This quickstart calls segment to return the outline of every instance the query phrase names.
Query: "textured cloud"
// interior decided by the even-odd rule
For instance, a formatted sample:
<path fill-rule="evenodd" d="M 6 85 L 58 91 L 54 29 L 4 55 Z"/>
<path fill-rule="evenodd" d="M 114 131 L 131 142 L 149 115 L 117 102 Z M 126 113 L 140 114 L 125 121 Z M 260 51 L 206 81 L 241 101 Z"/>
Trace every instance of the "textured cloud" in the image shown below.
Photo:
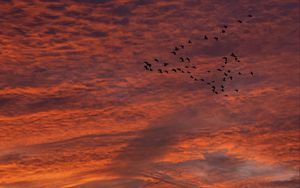
<path fill-rule="evenodd" d="M 112 187 L 119 188 L 132 187 L 159 188 L 192 187 L 221 188 L 244 187 L 270 187 L 291 188 L 299 184 L 299 82 L 299 2 L 295 0 L 283 1 L 275 0 L 259 1 L 241 0 L 237 1 L 195 0 L 180 1 L 124 0 L 115 1 L 105 0 L 69 0 L 63 1 L 41 0 L 26 1 L 6 0 L 0 2 L 0 111 L 0 187 Z M 190 56 L 192 65 L 198 66 L 193 72 L 198 77 L 213 78 L 205 71 L 217 69 L 222 62 L 222 57 L 234 52 L 240 57 L 240 64 L 229 63 L 230 69 L 243 72 L 241 80 L 235 79 L 225 86 L 228 97 L 212 95 L 207 86 L 191 80 L 186 74 L 164 74 L 144 72 L 143 61 L 150 61 L 155 69 L 162 67 L 154 62 L 154 58 L 170 63 L 169 67 L 182 66 L 171 52 L 172 48 L 184 43 L 185 49 L 178 52 L 179 56 Z M 222 25 L 229 25 L 225 34 L 220 35 Z M 219 35 L 219 42 L 211 39 Z M 239 88 L 239 95 L 234 92 L 234 88 Z M 249 75 L 250 71 L 254 71 L 254 78 Z M 248 18 L 247 14 L 254 14 L 253 18 Z M 203 40 L 204 35 L 209 37 L 208 41 Z M 242 19 L 243 23 L 239 24 L 236 19 Z M 187 40 L 193 40 L 189 46 Z"/>

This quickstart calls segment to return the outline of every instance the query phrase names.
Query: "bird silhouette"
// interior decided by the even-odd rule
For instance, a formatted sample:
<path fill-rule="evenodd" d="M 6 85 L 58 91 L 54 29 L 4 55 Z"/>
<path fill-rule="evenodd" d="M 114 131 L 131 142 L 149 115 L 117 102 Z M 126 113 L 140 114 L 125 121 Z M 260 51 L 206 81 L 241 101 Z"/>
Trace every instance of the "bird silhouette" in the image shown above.
<path fill-rule="evenodd" d="M 190 62 L 190 58 L 188 57 L 186 57 L 187 61 Z"/>
<path fill-rule="evenodd" d="M 189 66 L 185 66 L 185 68 L 189 68 Z"/>
<path fill-rule="evenodd" d="M 218 41 L 218 37 L 214 37 L 215 40 Z"/>
<path fill-rule="evenodd" d="M 175 47 L 174 50 L 177 51 L 180 49 L 177 47 Z"/>
<path fill-rule="evenodd" d="M 184 45 L 180 45 L 181 48 L 184 49 Z"/>
<path fill-rule="evenodd" d="M 192 66 L 192 68 L 196 69 L 196 66 Z"/>
<path fill-rule="evenodd" d="M 253 76 L 255 74 L 252 72 L 249 73 Z"/>
<path fill-rule="evenodd" d="M 253 17 L 250 13 L 248 16 L 249 17 Z"/>
<path fill-rule="evenodd" d="M 229 27 L 226 25 L 223 26 L 225 29 Z"/>
<path fill-rule="evenodd" d="M 201 81 L 206 81 L 203 79 L 201 79 Z"/>
<path fill-rule="evenodd" d="M 239 90 L 237 89 L 234 90 L 237 92 L 239 92 Z"/>
<path fill-rule="evenodd" d="M 239 23 L 242 23 L 242 20 L 238 20 Z"/>
<path fill-rule="evenodd" d="M 177 68 L 178 71 L 181 71 L 181 68 Z"/>
<path fill-rule="evenodd" d="M 159 60 L 157 59 L 153 59 L 157 62 L 159 62 Z"/>
<path fill-rule="evenodd" d="M 223 81 L 226 81 L 226 78 L 223 78 Z"/>
<path fill-rule="evenodd" d="M 224 31 L 222 28 L 221 33 L 225 33 L 225 29 Z"/>
<path fill-rule="evenodd" d="M 164 63 L 164 66 L 167 66 L 168 64 L 169 63 Z"/>
<path fill-rule="evenodd" d="M 198 79 L 196 78 L 193 79 L 196 81 L 198 81 Z"/>
<path fill-rule="evenodd" d="M 192 43 L 191 40 L 188 40 L 188 43 L 191 44 Z"/>
<path fill-rule="evenodd" d="M 190 78 L 194 78 L 191 74 Z"/>
<path fill-rule="evenodd" d="M 162 69 L 158 69 L 158 72 L 163 73 Z"/>
<path fill-rule="evenodd" d="M 144 68 L 147 70 L 149 70 L 148 66 L 145 65 Z"/>
<path fill-rule="evenodd" d="M 184 62 L 184 58 L 182 57 L 180 57 L 180 61 L 183 62 Z"/>
<path fill-rule="evenodd" d="M 192 72 L 188 71 L 186 72 L 190 74 Z"/>
<path fill-rule="evenodd" d="M 151 67 L 153 65 L 145 61 L 144 63 L 147 64 L 145 65 Z"/>
<path fill-rule="evenodd" d="M 230 73 L 232 71 L 229 70 L 226 72 Z"/>
<path fill-rule="evenodd" d="M 175 56 L 176 54 L 176 52 L 174 51 L 170 52 L 173 53 Z"/>
<path fill-rule="evenodd" d="M 228 95 L 226 94 L 223 96 L 228 97 Z"/>
<path fill-rule="evenodd" d="M 173 72 L 176 72 L 176 69 L 172 69 Z"/>
<path fill-rule="evenodd" d="M 204 39 L 207 40 L 209 38 L 205 35 L 204 34 Z"/>
<path fill-rule="evenodd" d="M 168 71 L 166 69 L 164 72 L 168 73 Z"/>
<path fill-rule="evenodd" d="M 239 72 L 237 73 L 240 75 L 243 73 Z"/>
<path fill-rule="evenodd" d="M 233 78 L 232 76 L 229 77 L 231 81 Z"/>
<path fill-rule="evenodd" d="M 228 75 L 225 71 L 224 75 L 227 77 Z"/>
<path fill-rule="evenodd" d="M 223 71 L 221 69 L 217 69 L 219 71 Z"/>
<path fill-rule="evenodd" d="M 232 51 L 231 56 L 236 58 L 237 57 Z"/>

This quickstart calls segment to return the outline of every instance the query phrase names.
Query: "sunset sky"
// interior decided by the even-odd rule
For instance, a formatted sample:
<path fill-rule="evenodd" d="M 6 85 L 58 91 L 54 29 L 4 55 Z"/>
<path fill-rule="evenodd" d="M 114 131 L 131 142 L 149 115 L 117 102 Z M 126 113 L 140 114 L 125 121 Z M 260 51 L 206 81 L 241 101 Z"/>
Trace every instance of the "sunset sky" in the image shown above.
<path fill-rule="evenodd" d="M 299 171 L 300 163 L 300 118 L 299 15 L 299 0 L 114 0 L 0 0 L 0 188 L 257 188 L 298 188 L 300 183 Z M 204 83 L 190 79 L 187 74 L 177 73 L 162 74 L 145 70 L 143 61 L 147 61 L 158 67 L 155 58 L 170 63 L 168 67 L 179 66 L 180 62 L 169 52 L 181 44 L 186 45 L 179 55 L 191 57 L 191 65 L 197 66 L 193 75 L 215 78 L 216 73 L 208 74 L 206 70 L 214 70 L 223 63 L 222 56 L 228 56 L 233 52 L 238 55 L 240 62 L 231 61 L 232 69 L 243 72 L 241 79 L 234 79 L 224 92 L 229 96 L 213 94 Z M 224 34 L 219 35 L 223 25 L 229 26 Z M 210 40 L 202 40 L 205 34 Z M 254 76 L 249 75 L 250 70 L 254 72 Z M 212 39 L 218 35 L 219 41 Z M 248 14 L 254 15 L 249 19 Z"/>

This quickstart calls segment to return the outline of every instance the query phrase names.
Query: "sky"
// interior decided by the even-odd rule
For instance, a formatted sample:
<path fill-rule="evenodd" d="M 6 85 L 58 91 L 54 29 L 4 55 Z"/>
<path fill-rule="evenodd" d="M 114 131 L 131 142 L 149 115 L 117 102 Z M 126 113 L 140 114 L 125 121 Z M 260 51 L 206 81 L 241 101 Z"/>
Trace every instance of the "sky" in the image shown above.
<path fill-rule="evenodd" d="M 17 188 L 21 187 L 44 188 L 195 188 L 294 188 L 299 186 L 300 134 L 299 22 L 299 0 L 230 0 L 226 1 L 212 0 L 113 0 L 0 0 L 0 187 Z M 191 63 L 197 67 L 193 74 L 200 76 L 209 76 L 206 70 L 213 70 L 223 63 L 222 57 L 235 53 L 241 59 L 239 63 L 231 62 L 232 68 L 243 73 L 242 79 L 236 79 L 225 89 L 228 96 L 213 94 L 202 82 L 191 80 L 187 74 L 177 73 L 161 74 L 145 70 L 143 61 L 147 61 L 158 67 L 154 59 L 170 63 L 169 67 L 181 64 L 170 52 L 182 43 L 186 46 L 180 53 L 191 58 Z M 217 35 L 224 24 L 230 26 L 217 42 L 211 38 Z M 205 34 L 210 40 L 202 40 Z M 254 76 L 249 75 L 250 70 L 254 72 Z M 250 20 L 248 14 L 254 15 Z M 238 19 L 244 21 L 240 25 Z M 239 92 L 233 92 L 238 87 Z"/>

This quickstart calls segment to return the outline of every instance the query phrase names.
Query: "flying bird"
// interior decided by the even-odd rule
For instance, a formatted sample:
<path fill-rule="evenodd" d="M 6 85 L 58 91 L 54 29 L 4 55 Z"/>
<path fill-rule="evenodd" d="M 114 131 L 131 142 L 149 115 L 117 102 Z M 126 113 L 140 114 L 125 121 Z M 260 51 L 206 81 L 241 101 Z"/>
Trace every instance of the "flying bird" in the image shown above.
<path fill-rule="evenodd" d="M 221 69 L 217 69 L 219 71 L 223 71 Z"/>
<path fill-rule="evenodd" d="M 184 45 L 180 45 L 181 48 L 184 49 Z"/>
<path fill-rule="evenodd" d="M 218 41 L 218 37 L 214 37 L 215 40 Z"/>
<path fill-rule="evenodd" d="M 253 17 L 250 13 L 248 16 L 249 17 Z"/>
<path fill-rule="evenodd" d="M 192 66 L 192 68 L 196 69 L 196 66 Z"/>
<path fill-rule="evenodd" d="M 188 57 L 186 57 L 187 61 L 190 62 L 190 58 Z"/>
<path fill-rule="evenodd" d="M 204 34 L 204 39 L 207 40 L 209 38 L 205 35 Z"/>
<path fill-rule="evenodd" d="M 175 56 L 176 54 L 176 52 L 174 51 L 170 52 L 173 53 Z"/>
<path fill-rule="evenodd" d="M 253 76 L 255 74 L 252 72 L 249 73 Z"/>
<path fill-rule="evenodd" d="M 168 64 L 169 63 L 164 63 L 164 66 L 167 66 Z"/>
<path fill-rule="evenodd" d="M 221 33 L 225 33 L 225 30 L 223 29 L 222 28 Z"/>
<path fill-rule="evenodd" d="M 236 89 L 234 90 L 237 92 L 240 90 Z"/>
<path fill-rule="evenodd" d="M 243 73 L 239 72 L 237 73 L 240 75 Z"/>
<path fill-rule="evenodd" d="M 191 40 L 188 40 L 188 43 L 191 44 L 192 43 Z"/>
<path fill-rule="evenodd" d="M 174 50 L 177 51 L 180 49 L 177 47 L 175 47 Z"/>
<path fill-rule="evenodd" d="M 173 72 L 176 72 L 176 69 L 172 69 Z"/>
<path fill-rule="evenodd" d="M 158 69 L 158 72 L 163 73 L 162 69 Z"/>
<path fill-rule="evenodd" d="M 180 57 L 180 61 L 183 62 L 184 62 L 184 58 L 182 57 Z"/>
<path fill-rule="evenodd" d="M 223 26 L 224 28 L 228 28 L 228 26 L 226 25 Z"/>
<path fill-rule="evenodd" d="M 242 23 L 242 20 L 238 20 L 239 23 Z"/>

